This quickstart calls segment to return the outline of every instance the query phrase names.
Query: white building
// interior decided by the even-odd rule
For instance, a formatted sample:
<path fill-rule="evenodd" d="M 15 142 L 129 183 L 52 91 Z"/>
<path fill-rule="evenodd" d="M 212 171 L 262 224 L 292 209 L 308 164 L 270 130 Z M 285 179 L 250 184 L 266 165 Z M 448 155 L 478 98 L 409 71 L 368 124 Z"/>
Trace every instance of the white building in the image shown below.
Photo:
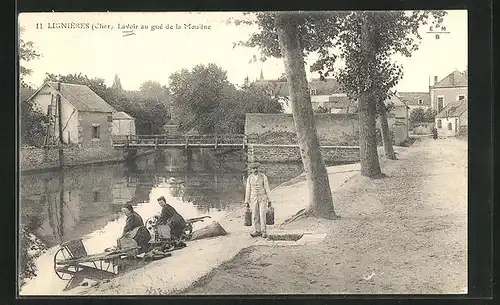
<path fill-rule="evenodd" d="M 126 113 L 122 111 L 118 112 L 114 112 L 112 116 L 113 122 L 112 136 L 118 136 L 135 135 L 136 133 L 135 120 L 133 117 Z"/>

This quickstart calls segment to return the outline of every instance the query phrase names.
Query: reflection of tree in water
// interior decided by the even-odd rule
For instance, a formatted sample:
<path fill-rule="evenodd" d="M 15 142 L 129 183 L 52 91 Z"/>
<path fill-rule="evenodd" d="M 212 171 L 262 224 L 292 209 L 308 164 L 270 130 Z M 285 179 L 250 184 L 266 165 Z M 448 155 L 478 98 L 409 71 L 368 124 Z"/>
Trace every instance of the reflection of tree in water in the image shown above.
<path fill-rule="evenodd" d="M 200 211 L 207 212 L 214 208 L 218 210 L 223 210 L 227 208 L 229 204 L 224 198 L 224 190 L 226 190 L 233 187 L 234 182 L 230 179 L 227 181 L 221 181 L 220 177 L 209 175 L 211 176 L 204 176 L 204 179 L 198 181 L 194 176 L 192 181 L 186 181 L 186 185 L 182 189 L 182 200 L 185 202 L 190 202 L 197 207 Z"/>
<path fill-rule="evenodd" d="M 184 185 L 181 183 L 174 183 L 170 185 L 170 190 L 173 197 L 179 198 L 183 197 L 184 193 Z"/>
<path fill-rule="evenodd" d="M 30 232 L 36 232 L 36 229 L 40 227 L 42 223 L 42 219 L 38 215 L 34 215 L 27 217 L 25 217 L 21 220 L 19 240 L 19 275 L 20 286 L 24 285 L 26 280 L 35 277 L 37 269 L 34 261 L 46 250 L 46 246 L 40 241 L 40 239 Z"/>

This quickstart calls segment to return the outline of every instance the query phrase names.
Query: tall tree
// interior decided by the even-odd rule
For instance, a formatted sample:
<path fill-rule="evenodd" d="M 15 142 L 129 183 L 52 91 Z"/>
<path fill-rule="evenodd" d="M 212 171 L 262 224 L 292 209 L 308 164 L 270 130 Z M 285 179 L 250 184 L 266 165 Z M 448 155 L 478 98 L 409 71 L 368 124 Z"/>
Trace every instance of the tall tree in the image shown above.
<path fill-rule="evenodd" d="M 183 124 L 181 124 L 181 128 L 186 131 L 195 127 L 202 133 L 213 133 L 217 122 L 216 110 L 224 95 L 224 90 L 232 86 L 227 79 L 227 73 L 218 66 L 214 64 L 205 65 L 196 65 L 191 71 L 184 69 L 175 73 L 170 76 L 170 89 L 172 93 L 175 107 L 179 109 L 183 118 Z"/>
<path fill-rule="evenodd" d="M 240 45 L 253 47 L 258 46 L 264 56 L 282 57 L 284 61 L 287 81 L 296 131 L 305 173 L 307 178 L 309 194 L 309 206 L 297 216 L 312 216 L 330 219 L 336 219 L 331 190 L 325 164 L 322 157 L 319 144 L 305 69 L 304 54 L 317 49 L 320 43 L 331 48 L 330 39 L 320 42 L 311 38 L 320 31 L 324 30 L 331 35 L 335 34 L 336 28 L 327 25 L 331 23 L 338 23 L 337 16 L 332 16 L 322 13 L 282 13 L 257 13 L 256 18 L 261 32 L 253 34 L 247 42 L 240 43 Z"/>
<path fill-rule="evenodd" d="M 19 73 L 20 71 L 20 87 L 29 87 L 24 78 L 32 73 L 32 69 L 26 68 L 25 64 L 30 61 L 38 58 L 42 55 L 36 50 L 34 43 L 31 41 L 26 41 L 22 38 L 25 31 L 24 27 L 20 27 L 19 32 L 19 50 L 18 48 L 19 54 L 20 68 Z"/>
<path fill-rule="evenodd" d="M 235 44 L 250 47 L 258 47 L 261 51 L 264 60 L 266 56 L 279 57 L 287 52 L 289 59 L 285 64 L 290 93 L 296 99 L 303 99 L 303 108 L 294 105 L 294 117 L 297 121 L 296 113 L 301 113 L 302 118 L 298 121 L 306 120 L 312 109 L 304 93 L 308 86 L 302 78 L 298 58 L 304 63 L 304 57 L 313 52 L 318 52 L 319 58 L 311 67 L 311 71 L 318 71 L 322 79 L 335 71 L 335 60 L 340 55 L 346 65 L 335 75 L 350 97 L 358 100 L 358 110 L 360 121 L 360 144 L 361 174 L 373 178 L 382 176 L 377 152 L 375 122 L 377 114 L 377 104 L 390 94 L 389 89 L 393 87 L 401 76 L 401 67 L 390 63 L 390 56 L 396 52 L 411 57 L 411 52 L 417 49 L 421 38 L 418 32 L 419 26 L 427 23 L 430 15 L 436 18 L 433 22 L 441 22 L 445 13 L 441 11 L 387 12 L 343 12 L 305 12 L 294 14 L 279 14 L 281 22 L 277 23 L 276 15 L 271 13 L 255 13 L 255 20 L 238 20 L 235 24 L 250 24 L 257 23 L 259 30 L 246 41 Z M 301 147 L 307 146 L 312 154 L 308 157 L 319 169 L 321 161 L 316 152 L 314 135 L 310 135 L 312 140 L 300 135 Z M 321 185 L 323 170 L 318 170 L 314 177 L 308 176 L 310 191 L 319 190 L 324 194 L 328 184 Z M 321 205 L 324 210 L 330 210 L 331 201 L 317 202 L 311 201 L 310 206 Z M 300 55 L 291 49 L 286 49 L 287 46 L 293 46 L 300 51 Z M 308 134 L 314 128 L 309 125 Z"/>
<path fill-rule="evenodd" d="M 123 89 L 121 83 L 121 81 L 118 75 L 116 73 L 115 76 L 113 83 L 111 87 L 112 89 L 118 91 L 122 91 Z"/>
<path fill-rule="evenodd" d="M 394 87 L 402 76 L 402 66 L 396 64 L 391 61 L 391 56 L 398 53 L 408 57 L 418 48 L 421 37 L 419 33 L 419 27 L 430 22 L 437 26 L 442 23 L 445 12 L 441 11 L 414 11 L 410 12 L 398 11 L 370 12 L 356 11 L 348 14 L 338 26 L 339 35 L 334 38 L 338 47 L 337 53 L 345 63 L 345 67 L 334 73 L 350 97 L 358 101 L 360 124 L 360 145 L 361 171 L 362 175 L 374 178 L 383 176 L 381 172 L 376 146 L 375 120 L 377 111 L 382 117 L 387 110 L 381 107 L 381 102 L 389 98 L 392 94 L 390 89 Z M 311 69 L 327 76 L 334 71 L 333 63 L 336 59 L 335 50 L 328 50 L 320 49 L 320 58 Z M 390 150 L 392 146 L 386 122 L 382 125 L 382 131 L 385 136 L 384 146 Z"/>
<path fill-rule="evenodd" d="M 203 133 L 240 133 L 244 132 L 245 113 L 277 113 L 282 111 L 281 105 L 276 97 L 269 95 L 266 89 L 253 83 L 246 84 L 239 88 L 228 82 L 226 72 L 213 63 L 206 66 L 200 65 L 191 70 L 182 70 L 172 74 L 170 88 L 173 95 L 174 105 L 181 110 L 182 124 L 181 128 L 185 131 L 195 128 Z"/>
<path fill-rule="evenodd" d="M 41 55 L 36 51 L 34 43 L 31 41 L 24 41 L 22 37 L 25 29 L 21 27 L 19 35 L 19 50 L 20 72 L 19 102 L 20 104 L 20 136 L 22 145 L 34 146 L 38 147 L 42 145 L 46 130 L 47 117 L 33 101 L 28 101 L 28 98 L 36 91 L 25 81 L 25 77 L 31 74 L 32 70 L 25 67 L 25 63 L 39 58 Z"/>
<path fill-rule="evenodd" d="M 118 103 L 120 106 L 120 110 L 126 112 L 134 117 L 136 122 L 136 132 L 139 134 L 159 134 L 164 132 L 163 127 L 170 118 L 170 108 L 168 102 L 166 102 L 166 97 L 162 98 L 161 95 L 167 96 L 167 94 L 160 92 L 151 92 L 147 90 L 141 90 L 137 91 L 124 91 L 123 95 Z M 163 88 L 161 84 L 159 88 Z"/>
<path fill-rule="evenodd" d="M 381 128 L 381 133 L 384 150 L 385 156 L 388 159 L 395 160 L 396 158 L 392 142 L 393 140 L 389 129 L 387 117 L 388 108 L 385 104 L 383 100 L 378 100 L 377 108 L 379 113 L 379 120 Z"/>

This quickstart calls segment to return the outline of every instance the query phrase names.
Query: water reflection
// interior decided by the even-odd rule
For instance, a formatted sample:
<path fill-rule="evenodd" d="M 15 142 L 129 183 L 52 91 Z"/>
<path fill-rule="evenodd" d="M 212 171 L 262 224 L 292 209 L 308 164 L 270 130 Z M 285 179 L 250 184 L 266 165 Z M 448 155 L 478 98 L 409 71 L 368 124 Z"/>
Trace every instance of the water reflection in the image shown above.
<path fill-rule="evenodd" d="M 21 294 L 56 294 L 62 291 L 66 284 L 55 276 L 52 267 L 53 256 L 60 242 L 82 237 L 89 253 L 97 253 L 114 244 L 124 225 L 125 217 L 119 213 L 123 203 L 131 203 L 144 220 L 161 211 L 155 199 L 162 196 L 185 217 L 189 218 L 209 214 L 215 221 L 228 213 L 235 207 L 240 207 L 244 197 L 244 184 L 246 177 L 244 154 L 237 152 L 215 155 L 210 152 L 199 150 L 190 152 L 180 149 L 160 151 L 128 163 L 81 167 L 53 172 L 25 175 L 21 176 L 20 224 L 48 250 L 42 254 L 39 250 L 40 258 L 25 258 L 23 264 L 36 267 L 36 276 L 22 287 Z M 271 188 L 301 173 L 302 169 L 300 164 L 263 164 L 262 169 L 268 176 Z M 29 248 L 32 243 L 25 238 L 20 241 L 21 252 Z"/>

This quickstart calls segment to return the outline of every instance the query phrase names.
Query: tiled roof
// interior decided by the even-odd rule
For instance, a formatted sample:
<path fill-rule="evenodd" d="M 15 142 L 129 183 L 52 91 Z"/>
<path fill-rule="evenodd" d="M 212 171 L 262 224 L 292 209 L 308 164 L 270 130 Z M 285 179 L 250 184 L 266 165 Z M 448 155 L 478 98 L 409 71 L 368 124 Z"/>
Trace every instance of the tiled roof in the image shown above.
<path fill-rule="evenodd" d="M 414 105 L 429 106 L 431 105 L 431 101 L 430 94 L 429 92 L 398 92 L 398 97 L 408 105 Z M 419 100 L 421 100 L 423 104 L 419 104 Z"/>
<path fill-rule="evenodd" d="M 464 100 L 460 100 L 449 103 L 441 112 L 436 115 L 437 119 L 438 118 L 457 117 L 463 114 L 467 109 L 467 101 L 465 98 Z"/>
<path fill-rule="evenodd" d="M 347 96 L 329 96 L 329 101 L 326 103 L 325 104 L 326 107 L 337 108 L 345 108 L 352 104 L 350 100 Z"/>
<path fill-rule="evenodd" d="M 113 119 L 122 120 L 129 120 L 133 119 L 133 117 L 126 113 L 122 111 L 118 112 L 114 112 L 112 116 Z"/>
<path fill-rule="evenodd" d="M 436 84 L 434 86 L 430 86 L 433 88 L 448 87 L 463 87 L 468 86 L 468 77 L 462 73 L 456 70 L 455 70 Z"/>
<path fill-rule="evenodd" d="M 337 93 L 342 93 L 341 87 L 335 79 L 329 78 L 325 78 L 326 81 L 322 81 L 318 79 L 312 79 L 309 85 L 309 90 L 316 90 L 316 95 L 329 95 Z M 289 96 L 288 87 L 286 82 L 271 80 L 257 80 L 254 84 L 258 86 L 264 86 L 270 88 L 274 92 L 278 92 L 278 96 Z"/>
<path fill-rule="evenodd" d="M 396 95 L 394 94 L 392 94 L 385 102 L 386 105 L 392 102 L 392 104 L 396 107 L 400 106 L 404 106 L 408 107 L 405 102 Z"/>
<path fill-rule="evenodd" d="M 94 112 L 117 112 L 112 106 L 107 103 L 86 85 L 73 84 L 65 83 L 60 83 L 61 86 L 60 93 L 64 99 L 65 99 L 73 106 L 79 111 Z M 46 83 L 56 90 L 58 89 L 58 82 L 48 82 Z"/>

